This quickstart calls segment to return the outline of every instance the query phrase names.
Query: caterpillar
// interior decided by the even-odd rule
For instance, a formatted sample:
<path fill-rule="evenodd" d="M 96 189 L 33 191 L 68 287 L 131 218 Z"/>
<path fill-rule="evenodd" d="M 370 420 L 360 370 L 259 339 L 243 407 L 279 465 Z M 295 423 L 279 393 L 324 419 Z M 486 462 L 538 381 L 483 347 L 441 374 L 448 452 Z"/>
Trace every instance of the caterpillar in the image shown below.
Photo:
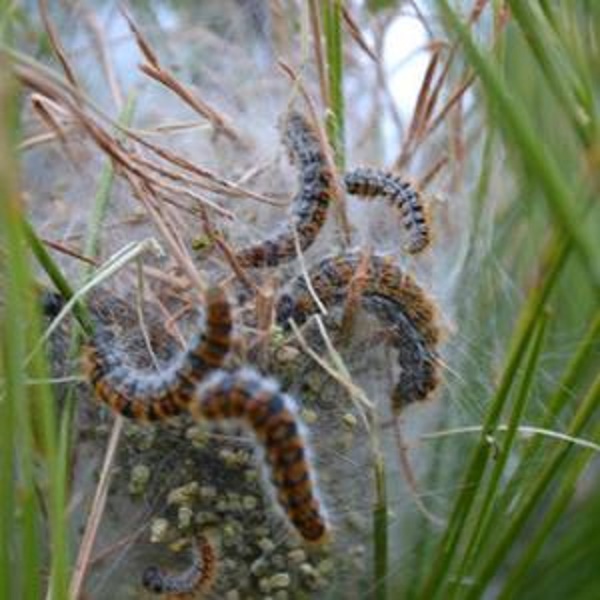
<path fill-rule="evenodd" d="M 426 343 L 420 333 L 399 308 L 397 303 L 386 298 L 373 296 L 363 299 L 363 304 L 368 311 L 374 314 L 389 327 L 389 331 L 392 335 L 392 343 L 398 352 L 397 361 L 400 367 L 400 374 L 391 396 L 393 409 L 399 410 L 409 403 L 426 399 L 439 383 L 438 366 L 435 348 Z"/>
<path fill-rule="evenodd" d="M 373 255 L 369 259 L 362 289 L 362 305 L 391 327 L 401 369 L 400 377 L 392 395 L 393 408 L 398 410 L 413 402 L 426 399 L 438 384 L 438 371 L 436 357 L 436 347 L 440 338 L 435 306 L 409 274 L 404 273 L 393 261 L 392 257 Z M 309 277 L 316 294 L 326 307 L 343 304 L 347 295 L 348 288 L 363 257 L 358 253 L 350 253 L 321 261 L 309 271 Z M 300 276 L 292 282 L 290 289 L 279 298 L 276 308 L 277 323 L 287 329 L 290 317 L 301 326 L 317 309 L 314 299 L 307 286 L 305 279 Z"/>
<path fill-rule="evenodd" d="M 199 420 L 225 420 L 234 419 L 242 421 L 250 428 L 264 449 L 267 462 L 270 466 L 272 482 L 277 491 L 277 500 L 291 523 L 306 542 L 321 542 L 327 537 L 327 524 L 316 491 L 315 484 L 311 476 L 311 468 L 302 428 L 296 413 L 296 405 L 293 399 L 282 392 L 275 381 L 264 377 L 252 368 L 243 368 L 233 372 L 215 371 L 199 387 L 196 399 L 190 406 L 190 415 Z"/>
<path fill-rule="evenodd" d="M 317 134 L 313 127 L 305 117 L 299 113 L 292 111 L 285 120 L 283 126 L 283 142 L 288 150 L 292 162 L 299 168 L 299 189 L 292 202 L 292 214 L 289 223 L 272 237 L 238 251 L 237 259 L 242 267 L 271 267 L 291 260 L 296 256 L 295 237 L 294 232 L 297 232 L 300 247 L 303 251 L 312 244 L 325 222 L 330 201 L 333 196 L 333 175 L 329 168 Z"/>
<path fill-rule="evenodd" d="M 297 255 L 294 234 L 296 230 L 301 250 L 305 250 L 312 245 L 325 222 L 330 202 L 334 194 L 332 173 L 329 168 L 317 134 L 306 118 L 298 112 L 291 112 L 284 123 L 283 143 L 287 147 L 292 162 L 299 167 L 299 189 L 292 202 L 292 213 L 290 222 L 272 237 L 238 251 L 237 260 L 242 267 L 272 267 L 291 260 Z M 425 249 L 430 244 L 430 231 L 427 216 L 420 195 L 411 184 L 399 177 L 386 172 L 369 168 L 358 168 L 345 174 L 343 178 L 345 189 L 350 194 L 368 198 L 383 196 L 401 213 L 403 224 L 409 235 L 409 241 L 404 248 L 413 255 Z"/>
<path fill-rule="evenodd" d="M 121 365 L 121 356 L 111 352 L 109 344 L 115 341 L 107 329 L 100 328 L 85 353 L 85 372 L 97 396 L 113 409 L 128 418 L 150 421 L 164 419 L 188 409 L 194 418 L 212 421 L 226 419 L 237 419 L 245 421 L 265 448 L 267 461 L 271 467 L 273 483 L 277 489 L 277 499 L 293 525 L 306 541 L 315 542 L 323 539 L 327 529 L 312 479 L 303 434 L 295 412 L 295 403 L 290 397 L 282 393 L 275 382 L 262 376 L 251 368 L 230 372 L 218 370 L 230 346 L 231 317 L 229 304 L 223 291 L 212 287 L 207 294 L 207 322 L 206 331 L 177 364 L 161 374 L 147 374 Z"/>
<path fill-rule="evenodd" d="M 231 345 L 232 318 L 229 303 L 223 290 L 215 286 L 207 291 L 205 329 L 192 342 L 184 353 L 161 373 L 139 371 L 125 364 L 125 359 L 116 347 L 115 332 L 103 324 L 99 324 L 91 341 L 84 349 L 84 371 L 98 398 L 126 417 L 144 421 L 160 420 L 179 414 L 186 410 L 194 394 L 197 384 L 206 374 L 222 365 Z"/>
<path fill-rule="evenodd" d="M 150 566 L 146 568 L 142 576 L 142 584 L 145 589 L 156 594 L 169 594 L 165 597 L 169 600 L 181 600 L 194 597 L 200 594 L 206 594 L 211 588 L 216 578 L 217 564 L 217 558 L 213 547 L 205 535 L 200 535 L 193 543 L 193 557 L 192 564 L 181 573 L 169 573 L 156 566 Z"/>
<path fill-rule="evenodd" d="M 356 170 L 348 172 L 344 175 L 344 183 L 346 190 L 349 194 L 356 195 L 366 198 L 373 198 L 377 196 L 382 196 L 388 199 L 391 204 L 400 211 L 403 224 L 409 236 L 409 240 L 405 248 L 411 254 L 419 253 L 430 244 L 430 231 L 427 216 L 420 195 L 410 183 L 390 173 L 369 168 L 357 168 Z"/>

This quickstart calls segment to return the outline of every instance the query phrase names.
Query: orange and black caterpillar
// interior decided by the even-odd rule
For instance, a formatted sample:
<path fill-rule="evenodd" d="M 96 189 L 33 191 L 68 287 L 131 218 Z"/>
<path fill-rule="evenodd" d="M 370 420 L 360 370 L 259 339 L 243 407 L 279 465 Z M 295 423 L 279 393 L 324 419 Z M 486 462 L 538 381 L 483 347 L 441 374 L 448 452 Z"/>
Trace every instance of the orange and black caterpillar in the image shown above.
<path fill-rule="evenodd" d="M 156 566 L 149 566 L 142 575 L 142 585 L 148 590 L 156 594 L 167 594 L 166 599 L 171 600 L 181 600 L 196 597 L 209 591 L 214 583 L 217 569 L 217 559 L 213 546 L 204 535 L 200 535 L 195 541 L 193 547 L 193 560 L 191 565 L 181 573 L 168 573 Z"/>
<path fill-rule="evenodd" d="M 291 112 L 284 121 L 283 141 L 289 152 L 292 162 L 297 166 L 299 173 L 299 189 L 292 203 L 292 214 L 289 223 L 272 237 L 259 243 L 240 250 L 237 254 L 238 262 L 245 267 L 268 267 L 292 260 L 296 257 L 295 232 L 297 232 L 300 247 L 303 251 L 312 244 L 326 220 L 329 204 L 333 196 L 333 176 L 330 170 L 317 133 L 307 119 L 298 112 Z"/>
<path fill-rule="evenodd" d="M 406 274 L 394 263 L 393 258 L 374 255 L 369 258 L 361 289 L 362 305 L 392 328 L 394 343 L 398 350 L 401 374 L 392 397 L 394 409 L 399 409 L 413 402 L 425 399 L 438 384 L 438 364 L 436 358 L 436 347 L 440 338 L 440 331 L 437 322 L 435 306 L 410 275 Z M 349 287 L 363 258 L 358 252 L 325 259 L 309 271 L 309 277 L 316 294 L 325 306 L 341 305 L 345 302 Z M 304 323 L 318 309 L 303 276 L 294 280 L 289 291 L 281 296 L 276 307 L 277 322 L 285 328 L 290 317 L 298 324 Z"/>
<path fill-rule="evenodd" d="M 328 528 L 312 477 L 307 448 L 300 421 L 296 413 L 296 404 L 292 398 L 282 392 L 275 381 L 264 377 L 252 368 L 244 368 L 233 372 L 219 371 L 212 373 L 198 389 L 197 397 L 190 407 L 191 415 L 199 420 L 223 420 L 234 419 L 242 421 L 252 430 L 264 449 L 267 461 L 271 469 L 271 479 L 277 490 L 277 498 L 288 519 L 306 542 L 321 542 L 326 536 Z"/>
<path fill-rule="evenodd" d="M 252 369 L 241 369 L 232 373 L 216 369 L 224 360 L 230 344 L 231 316 L 228 301 L 223 291 L 218 288 L 211 288 L 206 295 L 206 330 L 198 343 L 191 346 L 177 365 L 168 369 L 164 374 L 149 374 L 123 366 L 119 352 L 114 353 L 106 344 L 115 342 L 114 335 L 110 335 L 100 327 L 85 355 L 85 372 L 97 395 L 114 410 L 129 418 L 149 421 L 163 419 L 188 409 L 195 418 L 209 420 L 238 419 L 244 421 L 253 431 L 265 449 L 267 461 L 272 468 L 272 481 L 278 490 L 277 498 L 292 524 L 305 540 L 313 542 L 322 540 L 327 530 L 311 475 L 306 447 L 293 400 L 281 392 L 275 382 L 262 376 Z"/>
<path fill-rule="evenodd" d="M 125 358 L 118 349 L 118 341 L 113 331 L 100 322 L 90 343 L 86 346 L 84 354 L 84 371 L 98 398 L 126 417 L 149 421 L 161 420 L 181 413 L 186 410 L 194 394 L 197 384 L 211 371 L 220 367 L 229 351 L 231 343 L 232 320 L 230 308 L 226 295 L 219 287 L 208 289 L 206 296 L 206 309 L 205 328 L 174 363 L 161 372 L 141 372 L 127 365 Z"/>
<path fill-rule="evenodd" d="M 381 196 L 387 198 L 392 205 L 399 210 L 402 217 L 403 224 L 409 236 L 409 241 L 405 248 L 411 254 L 419 253 L 430 244 L 430 231 L 426 213 L 420 195 L 410 183 L 393 174 L 369 168 L 358 168 L 344 175 L 344 183 L 346 190 L 349 194 L 370 198 Z"/>

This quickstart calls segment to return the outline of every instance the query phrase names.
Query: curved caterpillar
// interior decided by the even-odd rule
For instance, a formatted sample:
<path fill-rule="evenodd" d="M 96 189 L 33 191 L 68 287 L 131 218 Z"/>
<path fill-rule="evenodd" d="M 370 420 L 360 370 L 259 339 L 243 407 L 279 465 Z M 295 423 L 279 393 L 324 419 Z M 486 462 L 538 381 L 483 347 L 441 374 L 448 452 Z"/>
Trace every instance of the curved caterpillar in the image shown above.
<path fill-rule="evenodd" d="M 291 112 L 284 123 L 283 142 L 288 150 L 292 160 L 299 168 L 299 190 L 292 202 L 292 213 L 290 222 L 274 236 L 238 251 L 237 261 L 244 267 L 270 267 L 292 260 L 296 255 L 294 231 L 297 232 L 300 248 L 305 250 L 312 245 L 326 220 L 328 208 L 333 194 L 333 175 L 330 171 L 317 134 L 306 118 L 299 113 Z M 343 179 L 347 193 L 365 198 L 380 196 L 387 198 L 400 212 L 404 226 L 410 236 L 405 249 L 412 254 L 420 252 L 431 242 L 427 217 L 420 195 L 411 184 L 392 174 L 369 168 L 359 168 L 345 174 Z"/>
<path fill-rule="evenodd" d="M 287 148 L 293 163 L 299 168 L 299 189 L 292 203 L 292 215 L 289 223 L 272 237 L 259 243 L 240 250 L 237 254 L 237 259 L 243 267 L 268 267 L 292 260 L 296 255 L 294 230 L 296 230 L 301 250 L 306 249 L 312 244 L 325 222 L 330 201 L 333 195 L 333 176 L 329 168 L 317 134 L 312 126 L 304 116 L 297 112 L 290 112 L 284 123 L 283 143 Z"/>
<path fill-rule="evenodd" d="M 104 344 L 115 341 L 102 335 L 102 329 L 87 350 L 85 360 L 85 372 L 97 395 L 114 410 L 129 418 L 149 421 L 163 419 L 186 409 L 196 418 L 211 421 L 237 419 L 244 421 L 253 431 L 265 450 L 267 461 L 271 467 L 273 483 L 277 489 L 277 499 L 293 525 L 306 541 L 317 542 L 324 538 L 327 528 L 311 477 L 307 451 L 293 400 L 282 392 L 274 381 L 264 378 L 251 368 L 229 372 L 215 369 L 222 363 L 230 343 L 231 315 L 226 296 L 219 288 L 213 288 L 207 295 L 207 326 L 205 335 L 186 352 L 179 366 L 169 368 L 165 374 L 146 374 L 122 365 L 118 353 L 115 357 Z M 209 377 L 204 377 L 210 370 L 215 370 Z M 198 387 L 198 382 L 204 378 L 204 383 Z"/>
<path fill-rule="evenodd" d="M 220 367 L 229 351 L 231 343 L 232 317 L 229 304 L 224 291 L 216 287 L 208 290 L 206 296 L 206 319 L 205 330 L 192 341 L 187 350 L 177 361 L 160 373 L 138 371 L 127 366 L 121 353 L 115 350 L 115 333 L 101 323 L 84 352 L 84 371 L 98 398 L 126 417 L 147 421 L 155 421 L 179 414 L 186 410 L 193 397 L 197 384 L 211 371 Z"/>
<path fill-rule="evenodd" d="M 216 577 L 217 559 L 213 547 L 207 538 L 201 534 L 195 541 L 193 548 L 193 560 L 191 565 L 181 573 L 168 573 L 156 566 L 150 566 L 146 568 L 142 576 L 142 585 L 148 590 L 156 594 L 168 594 L 167 600 L 181 600 L 185 598 L 191 598 L 199 594 L 206 594 L 214 583 Z"/>
<path fill-rule="evenodd" d="M 430 244 L 430 232 L 426 213 L 419 194 L 410 183 L 390 173 L 369 168 L 359 168 L 344 175 L 344 185 L 348 193 L 366 198 L 373 198 L 379 196 L 387 198 L 392 205 L 400 211 L 404 227 L 409 235 L 409 240 L 405 248 L 409 253 L 414 254 L 420 252 Z"/>
<path fill-rule="evenodd" d="M 306 542 L 321 542 L 326 536 L 328 528 L 317 495 L 315 485 L 311 477 L 311 470 L 301 425 L 296 414 L 296 406 L 293 399 L 282 392 L 275 381 L 264 377 L 252 368 L 244 368 L 233 372 L 217 371 L 209 376 L 199 388 L 196 401 L 190 406 L 191 415 L 196 419 L 217 420 L 238 419 L 248 424 L 264 448 L 267 461 L 271 468 L 272 481 L 277 490 L 277 498 L 289 520 Z"/>
<path fill-rule="evenodd" d="M 437 323 L 435 306 L 409 274 L 405 274 L 394 262 L 392 258 L 376 255 L 369 258 L 365 280 L 361 289 L 363 306 L 391 327 L 394 335 L 394 343 L 398 350 L 401 374 L 392 396 L 393 407 L 398 410 L 413 402 L 423 400 L 434 390 L 439 381 L 436 357 L 436 348 L 441 334 Z M 325 306 L 339 305 L 344 303 L 349 287 L 362 258 L 357 252 L 325 259 L 309 271 L 309 277 L 316 294 Z M 281 295 L 276 308 L 277 322 L 285 328 L 290 317 L 300 326 L 318 309 L 304 279 L 300 276 L 294 280 L 288 293 Z"/>

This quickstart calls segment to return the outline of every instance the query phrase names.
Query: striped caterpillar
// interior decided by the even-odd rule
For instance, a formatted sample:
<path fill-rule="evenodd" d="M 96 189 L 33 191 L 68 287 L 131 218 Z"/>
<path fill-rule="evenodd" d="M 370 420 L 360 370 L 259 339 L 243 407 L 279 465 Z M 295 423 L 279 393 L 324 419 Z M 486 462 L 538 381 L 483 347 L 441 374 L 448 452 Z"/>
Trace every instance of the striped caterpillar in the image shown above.
<path fill-rule="evenodd" d="M 427 217 L 420 195 L 411 184 L 390 173 L 369 168 L 358 168 L 344 175 L 344 183 L 346 190 L 349 194 L 356 195 L 366 198 L 373 198 L 379 196 L 387 198 L 394 208 L 398 209 L 402 217 L 403 225 L 409 236 L 409 240 L 405 247 L 406 251 L 412 254 L 419 253 L 430 244 L 430 235 Z"/>
<path fill-rule="evenodd" d="M 297 165 L 299 172 L 299 189 L 292 203 L 292 215 L 289 223 L 272 237 L 259 243 L 240 250 L 237 255 L 238 262 L 245 267 L 268 267 L 292 260 L 296 256 L 295 237 L 294 232 L 297 232 L 300 247 L 303 251 L 312 244 L 320 231 L 325 221 L 330 201 L 333 195 L 333 176 L 329 168 L 318 137 L 312 126 L 304 116 L 296 112 L 290 112 L 284 123 L 283 142 L 287 148 L 293 163 Z"/>
<path fill-rule="evenodd" d="M 150 566 L 146 568 L 142 576 L 142 584 L 144 588 L 156 594 L 169 594 L 165 597 L 169 600 L 181 600 L 195 597 L 199 594 L 206 594 L 211 588 L 215 581 L 217 568 L 217 559 L 212 545 L 204 535 L 200 535 L 194 542 L 192 564 L 181 573 L 168 573 L 156 566 Z"/>
<path fill-rule="evenodd" d="M 396 265 L 391 257 L 375 256 L 370 257 L 361 293 L 363 306 L 391 327 L 401 369 L 401 375 L 392 395 L 393 407 L 398 410 L 411 403 L 425 399 L 438 384 L 436 349 L 440 336 L 440 332 L 436 320 L 435 306 L 413 279 Z M 357 252 L 344 255 L 325 259 L 314 267 L 308 274 L 316 294 L 325 306 L 343 305 L 349 288 L 362 258 Z M 288 293 L 280 297 L 276 309 L 278 323 L 285 327 L 290 317 L 298 324 L 303 324 L 318 309 L 303 277 L 294 280 Z"/>
<path fill-rule="evenodd" d="M 217 371 L 209 376 L 199 388 L 196 401 L 190 406 L 191 415 L 198 420 L 241 420 L 252 429 L 257 439 L 264 448 L 267 462 L 271 469 L 271 479 L 277 490 L 277 499 L 289 520 L 306 542 L 320 542 L 326 537 L 327 527 L 311 476 L 311 469 L 302 429 L 296 414 L 296 405 L 293 399 L 282 392 L 275 381 L 264 377 L 252 368 L 244 368 L 233 372 Z"/>
<path fill-rule="evenodd" d="M 216 287 L 207 293 L 207 328 L 199 342 L 191 346 L 177 365 L 158 375 L 141 373 L 122 364 L 121 356 L 103 345 L 116 341 L 111 337 L 98 332 L 85 354 L 85 372 L 98 397 L 116 411 L 129 418 L 150 421 L 167 418 L 188 409 L 194 418 L 212 421 L 235 419 L 244 421 L 253 431 L 265 450 L 267 461 L 271 467 L 273 483 L 277 489 L 277 499 L 293 525 L 305 541 L 316 542 L 324 538 L 327 528 L 312 481 L 306 447 L 293 400 L 281 392 L 275 382 L 262 376 L 252 369 L 241 369 L 230 373 L 216 368 L 223 362 L 230 345 L 231 317 L 229 305 L 225 294 Z"/>
<path fill-rule="evenodd" d="M 237 255 L 238 262 L 244 267 L 270 267 L 292 260 L 296 254 L 294 232 L 296 230 L 301 250 L 305 250 L 313 244 L 325 221 L 333 193 L 333 176 L 329 169 L 318 136 L 306 118 L 299 113 L 291 112 L 284 123 L 283 141 L 299 171 L 299 190 L 292 203 L 292 213 L 290 222 L 272 237 L 239 251 Z M 358 168 L 345 174 L 343 180 L 347 193 L 365 198 L 384 197 L 400 212 L 404 228 L 410 236 L 405 249 L 412 254 L 420 253 L 430 242 L 429 226 L 420 195 L 411 184 L 392 174 L 369 168 Z"/>
<path fill-rule="evenodd" d="M 127 366 L 123 356 L 115 347 L 115 334 L 107 327 L 100 325 L 90 344 L 86 348 L 84 354 L 84 371 L 98 398 L 126 417 L 146 421 L 155 421 L 179 414 L 186 410 L 194 394 L 197 384 L 212 370 L 220 367 L 230 349 L 232 322 L 230 307 L 225 294 L 221 289 L 216 287 L 208 290 L 206 297 L 206 319 L 205 330 L 194 339 L 184 354 L 170 366 L 160 373 L 138 371 Z"/>

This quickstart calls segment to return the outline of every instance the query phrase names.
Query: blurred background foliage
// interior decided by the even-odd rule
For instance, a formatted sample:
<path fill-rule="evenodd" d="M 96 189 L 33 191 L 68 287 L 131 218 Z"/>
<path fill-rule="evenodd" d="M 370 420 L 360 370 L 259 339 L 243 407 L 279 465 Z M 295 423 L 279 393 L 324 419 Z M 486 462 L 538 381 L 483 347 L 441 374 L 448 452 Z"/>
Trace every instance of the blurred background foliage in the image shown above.
<path fill-rule="evenodd" d="M 436 416 L 437 437 L 421 442 L 429 448 L 420 483 L 436 511 L 448 517 L 442 529 L 415 513 L 385 535 L 375 529 L 372 546 L 391 550 L 375 555 L 375 577 L 365 594 L 385 598 L 597 598 L 600 587 L 600 487 L 598 483 L 600 440 L 600 124 L 600 3 L 593 0 L 463 2 L 443 0 L 411 2 L 370 0 L 344 3 L 369 43 L 376 43 L 377 24 L 417 13 L 427 31 L 430 52 L 439 44 L 449 69 L 439 92 L 446 101 L 462 82 L 473 78 L 456 112 L 449 111 L 427 153 L 441 146 L 461 176 L 459 185 L 445 179 L 439 193 L 450 198 L 450 210 L 461 206 L 461 244 L 435 250 L 441 263 L 455 266 L 457 273 L 449 294 L 452 317 L 445 358 L 451 368 Z M 66 598 L 75 549 L 66 533 L 69 422 L 51 399 L 51 387 L 27 383 L 48 378 L 43 358 L 28 359 L 40 336 L 33 287 L 34 264 L 26 221 L 31 213 L 22 193 L 20 144 L 25 93 L 11 76 L 12 49 L 57 69 L 53 48 L 40 22 L 36 2 L 0 2 L 0 263 L 1 269 L 0 536 L 0 598 Z M 307 17 L 305 10 L 290 2 L 240 2 L 198 6 L 195 2 L 131 2 L 136 21 L 149 29 L 167 17 L 181 22 L 206 19 L 212 32 L 225 38 L 232 33 L 228 11 L 240 10 L 250 19 L 280 8 L 291 21 Z M 353 103 L 342 100 L 356 67 L 348 28 L 342 24 L 341 2 L 329 0 L 323 4 L 326 57 L 330 64 L 331 136 L 355 120 Z M 69 2 L 50 7 L 52 18 L 64 37 L 79 17 Z M 375 132 L 389 124 L 389 114 L 383 110 Z M 267 26 L 256 30 L 276 49 Z M 161 47 L 159 26 L 150 37 Z M 347 597 L 333 588 L 326 597 Z M 460 136 L 455 134 L 458 119 L 462 119 Z"/>

